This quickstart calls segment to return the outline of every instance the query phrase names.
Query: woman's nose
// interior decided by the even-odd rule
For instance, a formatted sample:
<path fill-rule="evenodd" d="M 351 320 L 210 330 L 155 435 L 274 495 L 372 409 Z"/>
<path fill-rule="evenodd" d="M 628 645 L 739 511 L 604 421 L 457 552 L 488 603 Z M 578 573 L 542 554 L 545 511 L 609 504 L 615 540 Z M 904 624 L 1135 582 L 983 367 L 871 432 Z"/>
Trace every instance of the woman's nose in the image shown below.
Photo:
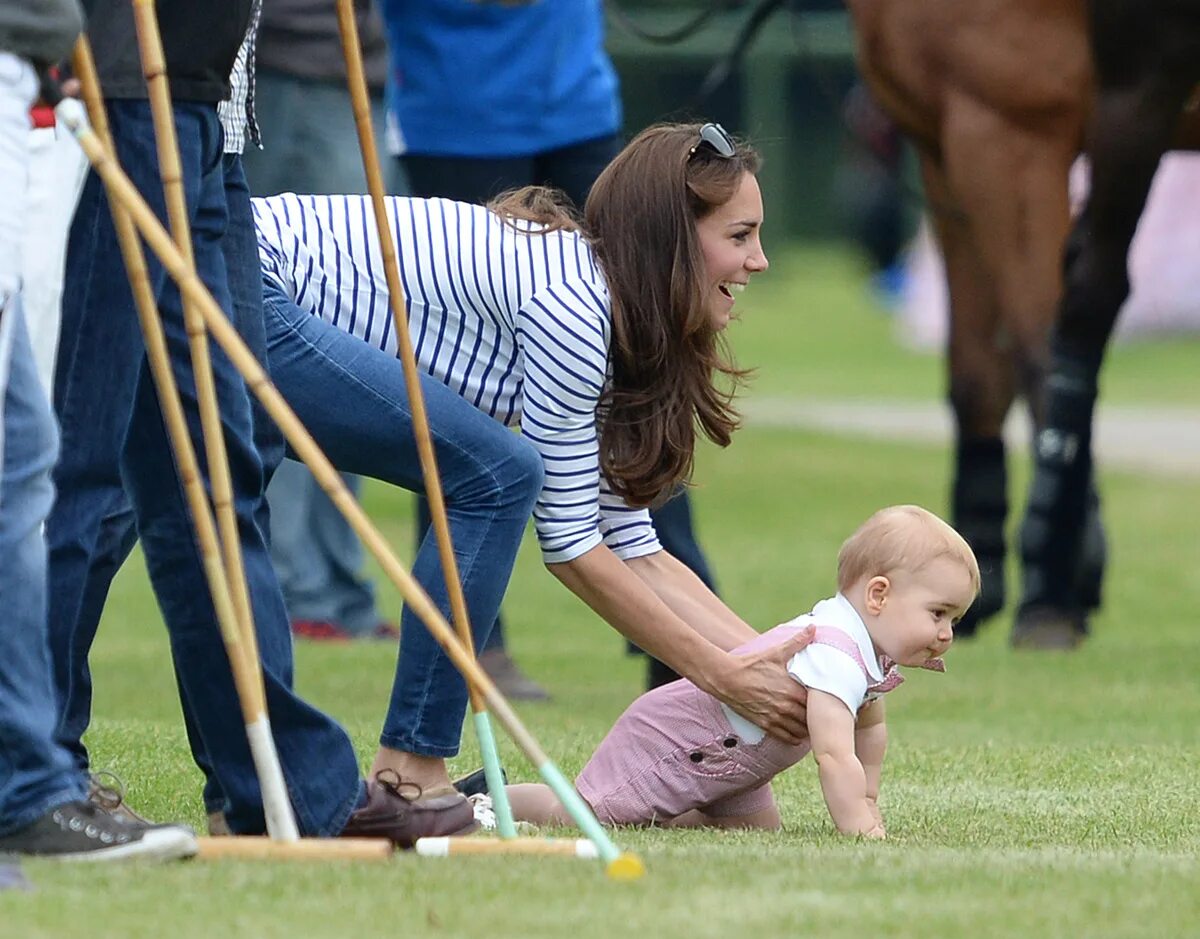
<path fill-rule="evenodd" d="M 752 272 L 756 273 L 766 271 L 769 266 L 769 262 L 763 250 L 760 246 L 759 249 L 747 259 L 747 269 Z"/>

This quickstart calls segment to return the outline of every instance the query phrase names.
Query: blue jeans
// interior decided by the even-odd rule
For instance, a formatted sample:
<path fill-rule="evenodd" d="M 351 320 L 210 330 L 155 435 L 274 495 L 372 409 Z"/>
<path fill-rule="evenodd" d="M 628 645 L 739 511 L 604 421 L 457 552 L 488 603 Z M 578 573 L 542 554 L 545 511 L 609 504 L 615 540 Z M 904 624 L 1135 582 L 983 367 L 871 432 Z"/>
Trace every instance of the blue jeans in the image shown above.
<path fill-rule="evenodd" d="M 363 551 L 359 539 L 304 465 L 289 461 L 279 466 L 268 487 L 268 499 L 275 508 L 270 550 L 291 619 L 333 622 L 355 635 L 370 634 L 380 621 L 372 582 L 362 575 Z M 345 82 L 309 80 L 262 68 L 256 76 L 256 112 L 268 150 L 248 149 L 243 161 L 253 194 L 267 196 L 286 191 L 319 194 L 365 193 L 366 184 L 350 98 Z M 377 141 L 383 141 L 384 105 L 381 97 L 371 102 Z M 380 156 L 383 173 L 400 178 L 395 161 Z M 346 473 L 343 480 L 356 496 L 361 489 L 361 480 Z M 399 192 L 395 179 L 384 179 L 390 193 Z"/>
<path fill-rule="evenodd" d="M 341 470 L 384 480 L 417 493 L 424 490 L 401 363 L 395 358 L 301 310 L 268 278 L 263 285 L 268 358 L 271 377 L 334 464 Z M 532 445 L 477 409 L 442 383 L 422 374 L 422 388 L 445 497 L 456 558 L 477 646 L 483 645 L 509 581 L 519 544 L 542 484 L 544 464 Z M 407 605 L 402 613 L 402 639 L 393 692 L 380 740 L 384 746 L 428 756 L 453 756 L 458 750 L 467 700 L 465 682 Z M 450 611 L 435 539 L 431 532 L 421 543 L 413 565 L 413 575 L 448 619 Z"/>
<path fill-rule="evenodd" d="M 55 405 L 62 430 L 64 455 L 54 475 L 61 496 L 48 521 L 51 597 L 50 631 L 64 713 L 58 736 L 85 766 L 87 757 L 79 738 L 88 718 L 90 687 L 84 667 L 109 584 L 130 543 L 123 500 L 128 492 L 151 579 L 167 628 L 193 750 L 208 775 L 207 807 L 223 809 L 234 832 L 264 830 L 260 795 L 226 654 L 219 634 L 184 495 L 175 470 L 104 191 L 94 172 L 86 182 L 69 239 L 63 306 L 63 337 L 56 374 Z M 292 646 L 286 613 L 267 551 L 264 460 L 279 459 L 278 434 L 260 420 L 241 379 L 224 354 L 214 347 L 212 357 L 249 593 L 257 627 L 269 712 L 286 782 L 302 832 L 321 835 L 339 833 L 362 795 L 356 757 L 343 729 L 292 693 Z M 242 309 L 238 322 L 252 346 L 262 344 L 261 317 L 255 317 L 257 260 L 246 192 L 237 163 L 222 157 L 222 136 L 214 105 L 177 102 L 174 108 L 197 271 L 224 310 Z M 109 116 L 121 164 L 160 218 L 165 218 L 150 110 L 145 101 L 109 100 Z M 193 443 L 203 465 L 203 448 L 179 294 L 156 260 L 147 258 Z"/>
<path fill-rule="evenodd" d="M 19 303 L 12 302 L 0 322 L 0 376 L 4 371 L 5 347 L 11 364 L 7 385 L 0 379 L 0 406 L 3 422 L 3 441 L 0 447 L 0 590 L 5 612 L 0 624 L 0 837 L 33 823 L 55 805 L 83 798 L 87 788 L 70 755 L 53 741 L 57 715 L 45 626 L 46 608 L 46 549 L 41 526 L 53 503 L 54 489 L 49 476 L 59 448 L 55 422 L 37 373 Z"/>

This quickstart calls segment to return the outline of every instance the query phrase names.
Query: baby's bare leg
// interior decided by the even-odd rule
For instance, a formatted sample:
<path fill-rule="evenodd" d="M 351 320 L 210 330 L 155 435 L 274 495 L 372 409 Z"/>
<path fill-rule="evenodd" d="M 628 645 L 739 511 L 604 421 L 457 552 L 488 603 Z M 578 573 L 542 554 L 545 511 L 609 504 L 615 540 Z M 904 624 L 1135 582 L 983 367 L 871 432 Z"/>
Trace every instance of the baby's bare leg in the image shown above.
<path fill-rule="evenodd" d="M 506 789 L 514 819 L 538 824 L 570 825 L 574 822 L 548 785 L 537 783 L 507 785 Z"/>
<path fill-rule="evenodd" d="M 707 814 L 702 810 L 696 809 L 660 823 L 663 827 L 680 828 L 701 828 L 780 830 L 781 821 L 777 808 L 772 806 L 746 815 L 716 816 Z"/>

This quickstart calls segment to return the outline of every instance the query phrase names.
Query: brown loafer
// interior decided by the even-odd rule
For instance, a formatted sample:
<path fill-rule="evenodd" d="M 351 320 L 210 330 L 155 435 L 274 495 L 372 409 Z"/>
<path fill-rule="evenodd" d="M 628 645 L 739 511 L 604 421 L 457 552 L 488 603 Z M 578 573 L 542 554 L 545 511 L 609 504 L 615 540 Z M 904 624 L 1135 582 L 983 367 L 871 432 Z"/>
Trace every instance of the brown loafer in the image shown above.
<path fill-rule="evenodd" d="M 345 837 L 364 837 L 387 838 L 400 848 L 411 848 L 418 838 L 430 836 L 463 835 L 475 831 L 477 827 L 471 803 L 458 792 L 422 797 L 420 787 L 402 782 L 395 772 L 383 770 L 367 783 L 367 803 L 353 812 L 341 834 Z M 405 794 L 402 789 L 409 789 L 413 795 Z"/>

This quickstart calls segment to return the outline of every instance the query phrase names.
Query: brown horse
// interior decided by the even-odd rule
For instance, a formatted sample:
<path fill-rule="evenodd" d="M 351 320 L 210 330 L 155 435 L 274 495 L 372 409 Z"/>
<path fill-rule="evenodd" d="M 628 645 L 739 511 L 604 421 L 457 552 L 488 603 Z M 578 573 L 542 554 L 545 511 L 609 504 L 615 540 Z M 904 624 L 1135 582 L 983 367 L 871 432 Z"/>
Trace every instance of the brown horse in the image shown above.
<path fill-rule="evenodd" d="M 916 143 L 933 222 L 945 257 L 950 300 L 949 393 L 958 433 L 952 519 L 978 554 L 985 581 L 980 597 L 959 630 L 968 635 L 1004 605 L 1005 522 L 1008 502 L 1002 424 L 1018 392 L 1026 398 L 1038 433 L 1044 424 L 1043 391 L 1050 362 L 1050 336 L 1063 286 L 1062 259 L 1069 228 L 1068 171 L 1082 148 L 1092 106 L 1094 82 L 1085 0 L 846 0 L 857 29 L 859 68 L 877 98 Z M 1077 501 L 1081 508 L 1071 553 L 1057 559 L 1055 596 L 1023 601 L 1013 636 L 1014 645 L 1072 647 L 1086 631 L 1086 611 L 1099 605 L 1105 545 L 1088 461 Z"/>

